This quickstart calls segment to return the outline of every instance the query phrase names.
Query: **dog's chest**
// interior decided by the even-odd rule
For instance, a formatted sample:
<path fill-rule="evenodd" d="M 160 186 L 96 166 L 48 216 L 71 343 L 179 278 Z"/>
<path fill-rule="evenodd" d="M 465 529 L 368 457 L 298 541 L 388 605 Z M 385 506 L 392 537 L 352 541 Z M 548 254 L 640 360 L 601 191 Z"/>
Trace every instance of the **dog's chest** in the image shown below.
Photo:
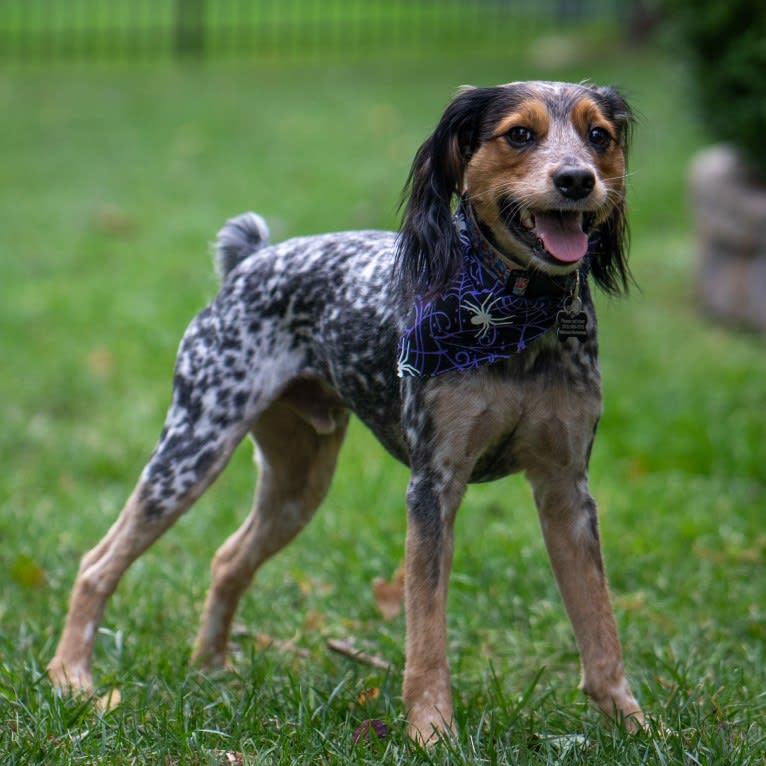
<path fill-rule="evenodd" d="M 413 386 L 405 395 L 405 424 L 409 444 L 430 443 L 426 450 L 448 465 L 466 464 L 472 467 L 469 482 L 490 481 L 518 471 L 584 470 L 601 410 L 600 380 L 594 349 L 580 348 L 572 341 L 563 349 L 552 344 L 526 369 L 521 365 L 480 369 L 471 374 L 442 376 L 421 387 Z"/>

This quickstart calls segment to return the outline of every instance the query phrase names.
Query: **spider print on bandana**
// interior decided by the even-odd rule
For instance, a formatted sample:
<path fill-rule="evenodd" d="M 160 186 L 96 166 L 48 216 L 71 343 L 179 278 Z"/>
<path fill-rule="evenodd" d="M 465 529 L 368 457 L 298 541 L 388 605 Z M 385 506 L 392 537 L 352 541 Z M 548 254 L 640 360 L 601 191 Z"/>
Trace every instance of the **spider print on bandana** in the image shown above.
<path fill-rule="evenodd" d="M 480 306 L 478 306 L 466 300 L 463 305 L 470 311 L 475 312 L 475 316 L 470 320 L 471 324 L 481 327 L 476 338 L 483 340 L 493 327 L 498 327 L 512 325 L 515 319 L 513 315 L 505 317 L 495 317 L 491 312 L 496 305 L 501 301 L 502 296 L 493 297 L 489 295 Z"/>
<path fill-rule="evenodd" d="M 435 298 L 416 297 L 413 315 L 399 341 L 398 376 L 433 376 L 456 370 L 465 370 L 506 359 L 526 349 L 528 345 L 553 328 L 568 296 L 564 295 L 545 295 L 533 298 L 514 294 L 481 264 L 472 247 L 466 214 L 462 207 L 454 214 L 464 251 L 463 267 L 443 294 Z"/>

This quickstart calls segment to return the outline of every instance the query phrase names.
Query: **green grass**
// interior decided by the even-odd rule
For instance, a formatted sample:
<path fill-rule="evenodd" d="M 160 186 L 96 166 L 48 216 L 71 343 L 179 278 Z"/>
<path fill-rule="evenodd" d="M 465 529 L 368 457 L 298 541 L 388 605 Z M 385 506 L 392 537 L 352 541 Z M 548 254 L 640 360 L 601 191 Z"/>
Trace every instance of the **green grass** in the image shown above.
<path fill-rule="evenodd" d="M 554 48 L 569 53 L 551 67 L 542 46 L 500 59 L 453 57 L 416 66 L 391 61 L 319 70 L 224 64 L 0 72 L 0 145 L 4 146 L 0 188 L 0 424 L 0 761 L 4 764 L 220 764 L 237 752 L 249 763 L 763 764 L 765 759 L 766 533 L 762 520 L 766 493 L 766 363 L 762 339 L 715 326 L 701 318 L 693 302 L 694 250 L 684 195 L 687 160 L 704 138 L 689 120 L 675 64 L 653 54 L 562 42 Z M 605 411 L 592 462 L 591 488 L 600 502 L 604 548 L 630 677 L 645 709 L 664 735 L 631 737 L 605 723 L 576 689 L 578 670 L 573 639 L 547 563 L 529 491 L 520 477 L 470 489 L 458 519 L 448 630 L 459 737 L 427 754 L 405 741 L 401 719 L 402 617 L 384 623 L 376 611 L 369 581 L 393 574 L 403 555 L 405 474 L 355 422 L 330 495 L 309 530 L 260 573 L 239 611 L 233 671 L 209 677 L 188 669 L 190 645 L 208 578 L 208 559 L 247 512 L 254 477 L 249 445 L 242 445 L 216 487 L 130 570 L 107 609 L 94 666 L 101 690 L 119 687 L 123 702 L 108 714 L 53 694 L 43 672 L 60 630 L 79 556 L 105 532 L 130 490 L 158 434 L 166 407 L 175 348 L 187 322 L 217 289 L 206 247 L 225 218 L 249 207 L 267 216 L 276 239 L 299 233 L 396 224 L 396 201 L 412 156 L 458 83 L 488 84 L 526 77 L 584 79 L 622 84 L 641 115 L 631 165 L 632 263 L 640 287 L 627 301 L 599 301 Z M 387 674 L 327 651 L 326 639 L 350 636 L 397 667 Z M 384 720 L 393 733 L 380 743 L 352 743 L 353 729 L 369 717 Z M 309 655 L 255 647 L 258 632 L 293 641 Z M 360 705 L 357 694 L 375 686 L 379 698 Z"/>

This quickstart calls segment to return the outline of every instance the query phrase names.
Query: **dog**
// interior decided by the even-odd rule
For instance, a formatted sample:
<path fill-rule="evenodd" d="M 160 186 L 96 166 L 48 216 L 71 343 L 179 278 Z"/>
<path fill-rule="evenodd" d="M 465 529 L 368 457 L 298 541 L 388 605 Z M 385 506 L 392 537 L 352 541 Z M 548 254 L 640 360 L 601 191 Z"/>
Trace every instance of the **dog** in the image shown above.
<path fill-rule="evenodd" d="M 105 605 L 128 566 L 180 517 L 219 475 L 236 446 L 249 432 L 254 442 L 259 475 L 252 514 L 218 550 L 192 658 L 205 664 L 222 664 L 237 603 L 261 564 L 291 541 L 310 519 L 328 490 L 351 411 L 366 424 L 389 453 L 409 467 L 405 569 L 406 649 L 403 690 L 410 737 L 427 743 L 454 731 L 445 610 L 453 547 L 453 522 L 467 484 L 524 472 L 532 488 L 549 556 L 581 656 L 583 689 L 607 715 L 634 731 L 644 725 L 642 713 L 626 678 L 601 555 L 596 505 L 588 489 L 588 462 L 602 407 L 595 318 L 590 283 L 616 295 L 629 288 L 625 194 L 626 159 L 633 117 L 618 90 L 585 84 L 515 82 L 498 87 L 460 89 L 416 155 L 404 191 L 400 232 L 360 231 L 300 237 L 272 246 L 264 219 L 251 212 L 229 220 L 217 236 L 217 264 L 223 284 L 214 300 L 193 319 L 180 344 L 174 375 L 172 400 L 158 443 L 115 524 L 80 563 L 62 636 L 47 670 L 56 686 L 92 691 L 92 650 Z"/>

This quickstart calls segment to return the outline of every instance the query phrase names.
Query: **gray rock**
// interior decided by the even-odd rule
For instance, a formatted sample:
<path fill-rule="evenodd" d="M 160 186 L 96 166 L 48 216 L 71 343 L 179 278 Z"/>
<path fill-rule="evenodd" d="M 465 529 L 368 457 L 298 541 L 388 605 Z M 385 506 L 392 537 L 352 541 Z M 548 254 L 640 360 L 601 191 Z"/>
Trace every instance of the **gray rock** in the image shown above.
<path fill-rule="evenodd" d="M 699 256 L 697 276 L 697 293 L 703 309 L 717 318 L 766 332 L 766 185 L 761 184 L 735 149 L 727 145 L 716 145 L 699 153 L 691 163 L 690 182 Z"/>

